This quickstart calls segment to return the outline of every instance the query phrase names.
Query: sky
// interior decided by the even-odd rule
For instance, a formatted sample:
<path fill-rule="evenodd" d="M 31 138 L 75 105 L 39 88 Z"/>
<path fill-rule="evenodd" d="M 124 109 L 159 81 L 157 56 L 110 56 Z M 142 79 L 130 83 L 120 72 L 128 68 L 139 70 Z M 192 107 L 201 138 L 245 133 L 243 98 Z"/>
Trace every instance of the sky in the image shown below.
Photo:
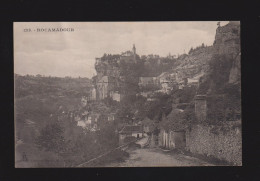
<path fill-rule="evenodd" d="M 132 50 L 133 44 L 135 44 L 137 54 L 141 55 L 156 54 L 162 56 L 166 56 L 170 53 L 172 55 L 187 53 L 191 47 L 195 47 L 204 44 L 210 46 L 214 42 L 217 25 L 217 21 L 203 21 L 199 22 L 14 22 L 14 72 L 21 75 L 27 75 L 25 74 L 35 75 L 39 74 L 47 76 L 52 76 L 63 77 L 67 76 L 76 77 L 86 77 L 90 78 L 96 74 L 94 66 L 95 58 L 103 56 L 104 53 L 115 54 L 120 54 L 125 51 Z M 69 31 L 65 32 L 37 32 L 37 28 L 74 28 L 73 32 Z M 227 24 L 227 21 L 221 21 L 221 26 Z M 25 29 L 31 29 L 31 32 L 24 32 Z"/>

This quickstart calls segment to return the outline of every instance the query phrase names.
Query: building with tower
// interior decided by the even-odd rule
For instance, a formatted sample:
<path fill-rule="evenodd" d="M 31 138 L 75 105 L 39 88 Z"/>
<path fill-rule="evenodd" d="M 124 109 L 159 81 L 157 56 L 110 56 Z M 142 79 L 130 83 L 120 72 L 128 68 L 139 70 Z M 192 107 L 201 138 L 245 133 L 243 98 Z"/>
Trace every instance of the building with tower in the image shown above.
<path fill-rule="evenodd" d="M 129 51 L 129 50 L 125 52 L 121 53 L 120 60 L 126 61 L 128 63 L 136 63 L 136 48 L 134 43 L 133 46 L 132 51 Z"/>

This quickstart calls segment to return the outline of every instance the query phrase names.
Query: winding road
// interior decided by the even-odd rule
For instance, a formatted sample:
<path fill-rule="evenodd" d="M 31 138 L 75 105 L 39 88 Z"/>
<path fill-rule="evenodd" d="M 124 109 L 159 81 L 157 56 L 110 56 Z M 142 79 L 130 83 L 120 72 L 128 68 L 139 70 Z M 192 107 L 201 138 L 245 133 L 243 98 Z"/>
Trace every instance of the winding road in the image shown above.
<path fill-rule="evenodd" d="M 214 166 L 213 164 L 209 163 L 206 162 L 197 158 L 176 153 L 170 151 L 170 152 L 165 151 L 159 148 L 130 148 L 126 150 L 129 154 L 130 155 L 128 159 L 127 159 L 123 162 L 116 162 L 110 163 L 105 165 L 105 167 L 168 167 L 193 166 Z M 139 143 L 141 142 L 143 141 L 139 141 Z M 145 141 L 144 139 L 143 142 Z"/>

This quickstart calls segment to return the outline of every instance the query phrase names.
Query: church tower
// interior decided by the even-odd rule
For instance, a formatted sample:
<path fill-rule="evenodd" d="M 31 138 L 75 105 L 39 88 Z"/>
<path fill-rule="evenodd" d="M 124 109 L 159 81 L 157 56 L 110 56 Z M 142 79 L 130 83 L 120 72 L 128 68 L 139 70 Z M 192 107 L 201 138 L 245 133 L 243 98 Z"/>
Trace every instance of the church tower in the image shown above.
<path fill-rule="evenodd" d="M 133 44 L 132 53 L 133 51 L 134 58 L 134 62 L 136 59 L 136 51 L 135 44 Z"/>

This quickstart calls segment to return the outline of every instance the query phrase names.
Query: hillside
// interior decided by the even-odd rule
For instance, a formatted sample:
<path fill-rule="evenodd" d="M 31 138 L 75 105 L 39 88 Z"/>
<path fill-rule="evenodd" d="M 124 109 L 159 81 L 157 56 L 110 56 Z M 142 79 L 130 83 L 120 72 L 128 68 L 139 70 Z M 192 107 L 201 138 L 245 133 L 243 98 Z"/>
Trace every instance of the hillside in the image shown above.
<path fill-rule="evenodd" d="M 42 95 L 47 94 L 45 95 L 51 94 L 57 96 L 63 96 L 67 95 L 74 96 L 82 96 L 87 94 L 90 88 L 91 84 L 91 80 L 87 78 L 65 78 L 53 77 L 31 76 L 21 76 L 16 74 L 15 77 L 15 97 L 18 98 L 24 97 L 30 95 Z"/>
<path fill-rule="evenodd" d="M 41 129 L 52 118 L 49 116 L 57 113 L 61 107 L 65 112 L 77 109 L 78 106 L 82 97 L 87 95 L 90 89 L 91 84 L 89 79 L 85 78 L 63 78 L 31 76 L 25 76 L 15 75 L 15 113 L 16 133 L 19 138 L 25 140 L 31 139 L 29 135 L 24 135 L 26 131 L 23 129 L 26 129 L 28 133 L 32 131 L 37 131 Z M 29 128 L 32 126 L 33 129 Z"/>

